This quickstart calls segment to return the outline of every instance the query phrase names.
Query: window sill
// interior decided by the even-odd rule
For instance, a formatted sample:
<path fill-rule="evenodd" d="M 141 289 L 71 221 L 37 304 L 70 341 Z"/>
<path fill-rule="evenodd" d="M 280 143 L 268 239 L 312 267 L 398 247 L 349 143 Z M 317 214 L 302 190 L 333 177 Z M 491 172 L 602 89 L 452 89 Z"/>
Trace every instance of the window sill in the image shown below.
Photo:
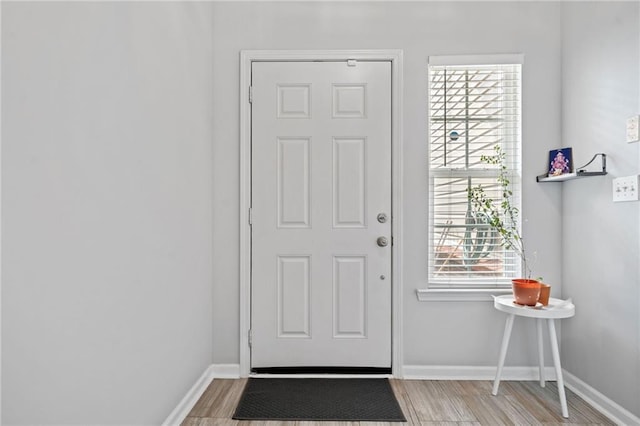
<path fill-rule="evenodd" d="M 508 294 L 513 291 L 509 288 L 499 287 L 501 288 L 486 288 L 482 289 L 462 288 L 457 289 L 447 288 L 416 289 L 416 294 L 419 301 L 424 302 L 432 302 L 449 301 L 456 302 L 479 301 L 493 301 L 493 297 L 499 295 Z"/>

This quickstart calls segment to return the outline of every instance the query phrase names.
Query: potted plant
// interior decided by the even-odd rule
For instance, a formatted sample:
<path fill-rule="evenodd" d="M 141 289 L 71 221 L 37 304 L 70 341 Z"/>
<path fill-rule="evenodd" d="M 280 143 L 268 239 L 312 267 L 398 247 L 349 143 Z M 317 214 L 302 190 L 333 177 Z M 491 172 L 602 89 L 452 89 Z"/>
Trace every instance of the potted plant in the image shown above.
<path fill-rule="evenodd" d="M 508 174 L 508 169 L 505 163 L 505 154 L 500 145 L 496 145 L 494 149 L 495 155 L 481 155 L 481 161 L 490 165 L 498 165 L 498 174 L 497 181 L 502 195 L 499 200 L 489 197 L 481 185 L 468 188 L 468 198 L 474 210 L 483 214 L 487 219 L 488 225 L 497 231 L 501 240 L 501 246 L 514 252 L 521 260 L 525 277 L 512 279 L 515 303 L 531 306 L 536 305 L 540 296 L 541 284 L 539 279 L 531 279 L 531 263 L 528 259 L 519 224 L 519 210 L 513 203 L 513 195 Z"/>

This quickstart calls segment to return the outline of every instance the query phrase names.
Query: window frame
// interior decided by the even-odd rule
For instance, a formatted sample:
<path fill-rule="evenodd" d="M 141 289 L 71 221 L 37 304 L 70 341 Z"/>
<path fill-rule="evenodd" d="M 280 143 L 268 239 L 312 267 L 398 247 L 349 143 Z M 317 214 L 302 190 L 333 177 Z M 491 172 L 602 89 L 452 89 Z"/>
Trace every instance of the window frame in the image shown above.
<path fill-rule="evenodd" d="M 418 289 L 417 294 L 419 300 L 492 300 L 491 295 L 510 292 L 511 286 L 511 279 L 521 275 L 522 263 L 517 259 L 513 264 L 516 268 L 512 277 L 496 277 L 455 279 L 449 278 L 437 279 L 433 274 L 435 250 L 434 237 L 435 232 L 434 179 L 439 177 L 452 178 L 483 177 L 496 178 L 499 170 L 486 169 L 452 168 L 432 168 L 432 140 L 431 125 L 433 121 L 432 116 L 432 66 L 453 66 L 520 65 L 519 76 L 519 86 L 518 113 L 515 143 L 509 148 L 511 154 L 508 166 L 511 176 L 512 183 L 515 187 L 516 198 L 515 203 L 520 211 L 521 206 L 522 184 L 522 164 L 521 160 L 522 144 L 522 88 L 524 56 L 520 54 L 506 54 L 504 55 L 478 55 L 432 56 L 428 57 L 428 116 L 428 162 L 429 166 L 428 177 L 429 186 L 428 249 L 429 262 L 427 266 L 428 272 L 427 289 Z M 464 158 L 468 161 L 468 152 Z"/>

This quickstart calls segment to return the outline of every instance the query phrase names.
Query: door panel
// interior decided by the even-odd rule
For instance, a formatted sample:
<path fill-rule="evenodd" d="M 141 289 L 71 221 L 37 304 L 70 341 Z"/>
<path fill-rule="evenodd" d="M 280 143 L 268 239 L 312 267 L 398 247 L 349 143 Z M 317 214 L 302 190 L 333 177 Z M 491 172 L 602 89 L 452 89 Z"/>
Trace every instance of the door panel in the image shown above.
<path fill-rule="evenodd" d="M 353 67 L 344 62 L 253 62 L 252 67 L 252 297 L 251 309 L 252 335 L 251 368 L 278 367 L 391 367 L 391 245 L 380 247 L 375 240 L 381 236 L 391 239 L 391 220 L 380 222 L 375 217 L 382 212 L 391 218 L 391 62 L 359 62 Z"/>
<path fill-rule="evenodd" d="M 366 138 L 334 138 L 333 143 L 333 228 L 365 228 L 367 208 L 366 201 L 366 185 L 367 181 L 365 157 Z"/>
<path fill-rule="evenodd" d="M 277 190 L 278 228 L 310 228 L 310 214 L 311 210 L 310 201 L 310 138 L 294 137 L 278 137 L 277 142 Z"/>
<path fill-rule="evenodd" d="M 278 338 L 310 338 L 310 285 L 311 281 L 310 270 L 310 256 L 278 256 L 277 287 L 278 302 L 277 306 L 278 326 Z"/>
<path fill-rule="evenodd" d="M 334 328 L 334 338 L 367 338 L 367 303 L 366 256 L 334 256 L 333 276 L 333 293 L 334 297 L 333 308 L 334 316 L 333 320 Z"/>

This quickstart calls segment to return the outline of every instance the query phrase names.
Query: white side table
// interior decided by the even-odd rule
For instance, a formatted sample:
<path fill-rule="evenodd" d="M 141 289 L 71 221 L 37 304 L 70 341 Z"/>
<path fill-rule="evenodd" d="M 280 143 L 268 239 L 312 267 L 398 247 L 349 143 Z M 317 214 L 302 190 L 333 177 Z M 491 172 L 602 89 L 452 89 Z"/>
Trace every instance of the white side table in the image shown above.
<path fill-rule="evenodd" d="M 563 417 L 569 418 L 560 360 L 559 351 L 554 319 L 568 318 L 575 315 L 575 305 L 569 301 L 554 298 L 550 298 L 548 306 L 530 307 L 521 306 L 514 303 L 513 295 L 508 294 L 495 297 L 493 306 L 498 310 L 508 314 L 501 346 L 496 376 L 493 386 L 492 394 L 497 395 L 498 389 L 514 321 L 516 315 L 536 319 L 539 363 L 540 386 L 545 387 L 544 370 L 544 358 L 542 334 L 542 320 L 547 320 L 552 353 L 557 379 L 558 390 Z"/>

